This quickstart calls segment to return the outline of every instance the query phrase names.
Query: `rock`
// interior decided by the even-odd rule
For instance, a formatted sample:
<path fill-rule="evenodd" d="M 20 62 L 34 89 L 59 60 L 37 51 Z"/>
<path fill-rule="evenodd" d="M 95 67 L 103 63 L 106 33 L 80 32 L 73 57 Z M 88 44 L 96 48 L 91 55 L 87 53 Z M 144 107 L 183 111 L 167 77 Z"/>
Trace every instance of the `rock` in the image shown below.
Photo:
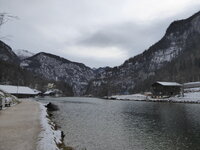
<path fill-rule="evenodd" d="M 50 102 L 46 105 L 48 111 L 58 111 L 59 109 L 57 105 L 53 104 Z"/>

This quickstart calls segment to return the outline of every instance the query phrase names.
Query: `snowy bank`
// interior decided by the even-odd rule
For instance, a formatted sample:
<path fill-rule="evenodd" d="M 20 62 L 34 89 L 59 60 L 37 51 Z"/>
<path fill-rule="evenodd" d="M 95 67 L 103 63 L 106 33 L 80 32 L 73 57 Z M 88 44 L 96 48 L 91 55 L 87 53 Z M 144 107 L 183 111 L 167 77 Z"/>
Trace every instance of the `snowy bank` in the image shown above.
<path fill-rule="evenodd" d="M 108 97 L 108 99 L 124 100 L 142 100 L 140 101 L 145 100 L 146 100 L 147 97 L 145 95 L 139 94 L 134 94 L 130 95 L 116 95 Z"/>
<path fill-rule="evenodd" d="M 177 96 L 166 98 L 153 98 L 150 96 L 146 96 L 142 94 L 123 95 L 116 95 L 108 97 L 107 98 L 107 99 L 116 100 L 125 100 L 142 101 L 163 102 L 171 102 L 188 103 L 200 103 L 200 92 L 199 90 L 195 88 L 196 89 L 190 89 L 190 90 L 188 89 L 186 94 L 185 92 L 183 97 L 181 96 Z"/>
<path fill-rule="evenodd" d="M 185 93 L 183 98 L 182 96 L 180 97 L 177 96 L 173 97 L 169 98 L 168 97 L 169 101 L 175 102 L 179 102 L 194 103 L 200 103 L 200 92 L 187 92 L 189 93 Z"/>
<path fill-rule="evenodd" d="M 57 145 L 62 143 L 61 136 L 61 131 L 57 130 L 55 130 L 55 124 L 48 118 L 47 109 L 43 104 L 39 103 L 40 105 L 41 113 L 40 117 L 41 129 L 42 129 L 39 135 L 38 140 L 37 146 L 37 150 L 61 150 L 57 147 L 59 146 Z"/>
<path fill-rule="evenodd" d="M 14 96 L 10 94 L 5 92 L 6 91 L 0 90 L 0 111 L 2 109 L 6 109 L 6 107 L 14 106 L 15 105 L 21 101 L 19 100 Z"/>

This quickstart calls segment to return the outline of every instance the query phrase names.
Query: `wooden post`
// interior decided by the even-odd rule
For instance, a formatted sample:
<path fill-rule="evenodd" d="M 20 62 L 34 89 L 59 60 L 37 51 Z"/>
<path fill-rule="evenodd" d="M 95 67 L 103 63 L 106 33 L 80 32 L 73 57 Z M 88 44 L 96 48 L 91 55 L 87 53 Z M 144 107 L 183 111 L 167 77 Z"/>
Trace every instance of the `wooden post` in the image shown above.
<path fill-rule="evenodd" d="M 182 97 L 184 97 L 184 85 L 182 83 L 181 90 Z"/>

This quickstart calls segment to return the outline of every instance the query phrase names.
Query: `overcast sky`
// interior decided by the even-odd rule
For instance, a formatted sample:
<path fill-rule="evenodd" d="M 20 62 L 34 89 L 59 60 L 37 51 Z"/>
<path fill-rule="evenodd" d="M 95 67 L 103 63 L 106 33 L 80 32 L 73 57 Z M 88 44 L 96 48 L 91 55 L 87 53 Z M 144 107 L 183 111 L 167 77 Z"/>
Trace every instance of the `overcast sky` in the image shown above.
<path fill-rule="evenodd" d="M 166 29 L 172 21 L 187 18 L 200 10 L 200 0 L 138 0 L 56 0 L 0 0 L 0 12 L 6 12 L 12 15 L 18 16 L 20 20 L 13 20 L 4 25 L 0 29 L 0 37 L 7 37 L 2 39 L 5 42 L 14 49 L 24 49 L 36 53 L 43 51 L 61 56 L 72 61 L 81 62 L 91 67 L 95 67 L 114 66 L 122 64 L 125 60 L 142 52 L 160 39 L 165 33 Z"/>

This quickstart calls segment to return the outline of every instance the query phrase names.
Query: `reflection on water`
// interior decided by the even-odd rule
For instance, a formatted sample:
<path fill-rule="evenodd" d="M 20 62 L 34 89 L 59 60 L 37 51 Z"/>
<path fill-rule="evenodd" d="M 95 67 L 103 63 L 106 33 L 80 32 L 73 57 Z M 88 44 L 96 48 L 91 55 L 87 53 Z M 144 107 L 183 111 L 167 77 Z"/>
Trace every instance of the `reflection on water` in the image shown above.
<path fill-rule="evenodd" d="M 56 98 L 40 99 L 40 101 L 51 101 L 59 106 L 60 110 L 54 113 L 55 120 L 65 133 L 65 143 L 78 149 L 97 150 L 180 150 L 195 150 L 200 149 L 200 104 L 181 104 L 159 103 L 128 101 L 110 101 L 93 98 L 82 98 Z"/>

